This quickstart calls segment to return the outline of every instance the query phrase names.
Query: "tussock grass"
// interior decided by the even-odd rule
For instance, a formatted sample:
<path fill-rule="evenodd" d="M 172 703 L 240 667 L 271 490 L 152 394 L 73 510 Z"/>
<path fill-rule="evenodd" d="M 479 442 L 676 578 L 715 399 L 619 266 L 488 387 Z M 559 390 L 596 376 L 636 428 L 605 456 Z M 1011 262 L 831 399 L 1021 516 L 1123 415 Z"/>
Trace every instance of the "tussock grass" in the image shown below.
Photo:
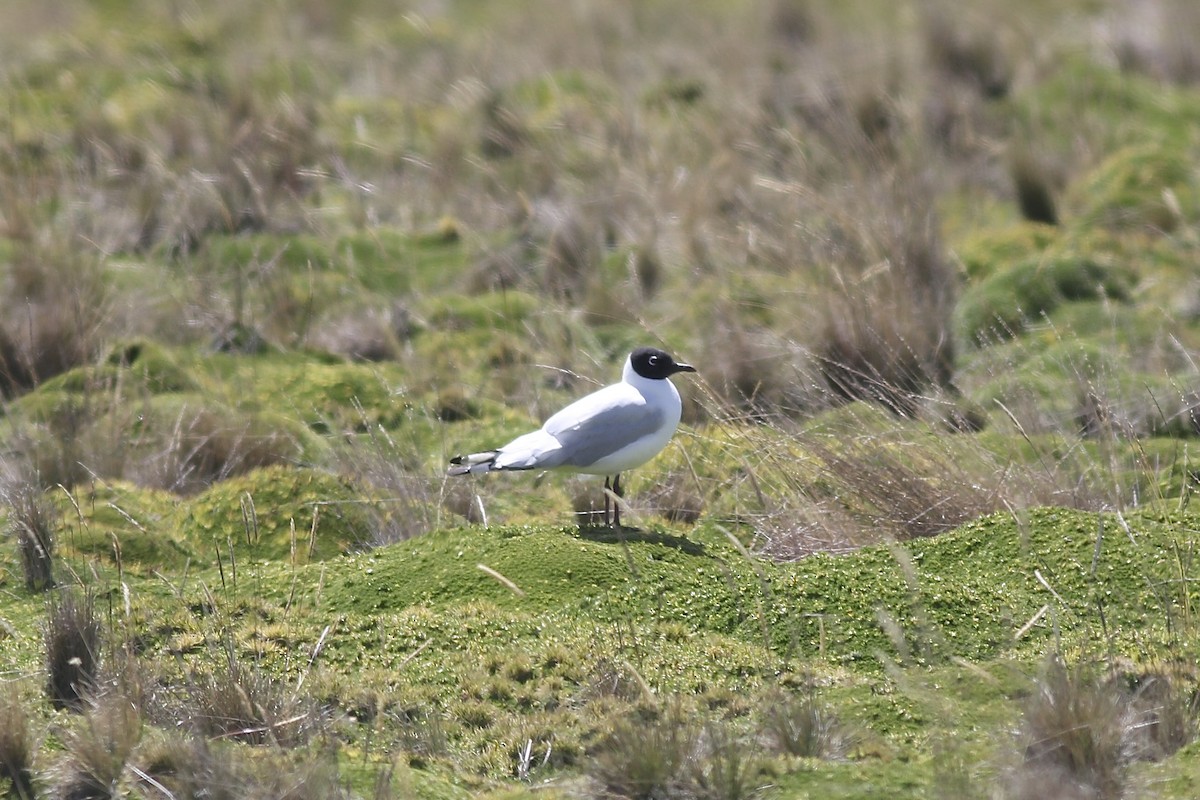
<path fill-rule="evenodd" d="M 64 756 L 58 763 L 56 790 L 60 797 L 81 800 L 107 800 L 122 797 L 135 781 L 132 765 L 136 749 L 144 733 L 143 722 L 138 709 L 119 696 L 109 696 L 101 699 L 89 706 L 64 735 Z"/>
<path fill-rule="evenodd" d="M 918 173 L 902 169 L 875 189 L 873 215 L 844 222 L 855 226 L 847 233 L 860 237 L 861 262 L 846 264 L 830 297 L 824 332 L 814 348 L 824 376 L 832 392 L 845 398 L 877 401 L 898 415 L 915 416 L 925 397 L 936 390 L 952 390 L 955 359 L 952 313 L 957 295 L 956 275 L 942 247 L 931 188 L 923 185 Z M 902 194 L 907 200 L 896 202 Z"/>
<path fill-rule="evenodd" d="M 0 478 L 0 500 L 7 506 L 6 525 L 9 535 L 15 539 L 27 592 L 46 592 L 55 585 L 54 572 L 54 562 L 58 516 L 54 507 L 44 495 L 40 486 L 14 472 Z"/>
<path fill-rule="evenodd" d="M 294 463 L 299 446 L 287 429 L 276 428 L 261 420 L 218 407 L 181 406 L 170 430 L 149 457 L 129 470 L 140 484 L 186 494 L 197 492 L 220 481 L 270 466 Z"/>
<path fill-rule="evenodd" d="M 469 519 L 477 513 L 473 497 L 447 496 L 454 489 L 424 473 L 412 447 L 404 445 L 382 426 L 370 422 L 364 417 L 361 423 L 366 432 L 345 444 L 338 452 L 339 472 L 359 486 L 368 487 L 379 497 L 372 506 L 373 530 L 363 541 L 371 546 L 382 546 L 428 533 L 436 529 L 441 520 L 443 506 Z"/>
<path fill-rule="evenodd" d="M 1041 775 L 1038 779 L 1052 781 L 1068 786 L 1077 784 L 1101 798 L 1120 797 L 1130 756 L 1127 736 L 1130 726 L 1127 708 L 1115 686 L 1088 673 L 1086 665 L 1070 667 L 1053 658 L 1047 665 L 1044 676 L 1038 680 L 1035 692 L 1027 702 L 1023 722 L 1028 744 L 1026 748 L 1026 767 Z"/>
<path fill-rule="evenodd" d="M 1004 48 L 1005 40 L 996 29 L 997 19 L 987 17 L 977 9 L 964 10 L 951 4 L 935 3 L 927 9 L 923 19 L 926 53 L 932 67 L 942 73 L 949 79 L 963 82 L 985 97 L 995 99 L 1004 97 L 1010 90 L 1015 70 L 1012 57 Z"/>
<path fill-rule="evenodd" d="M 15 800 L 36 800 L 38 793 L 34 778 L 35 754 L 38 744 L 35 740 L 28 709 L 15 686 L 11 685 L 0 697 L 0 779 L 7 782 L 9 796 Z"/>
<path fill-rule="evenodd" d="M 51 597 L 48 603 L 48 614 L 44 632 L 45 664 L 47 676 L 46 693 L 55 708 L 63 708 L 78 712 L 83 711 L 97 688 L 103 644 L 101 623 L 96 613 L 94 596 L 91 591 L 67 587 Z"/>
<path fill-rule="evenodd" d="M 756 730 L 749 730 L 744 722 L 689 708 L 682 697 L 671 698 L 653 709 L 632 710 L 594 745 L 589 770 L 592 785 L 588 796 L 635 798 L 701 798 L 715 800 L 736 800 L 757 796 L 769 787 L 769 777 L 764 771 L 763 743 L 773 752 L 804 758 L 841 758 L 853 740 L 827 709 L 820 707 L 811 693 L 804 699 L 779 691 L 756 698 L 759 715 Z"/>
<path fill-rule="evenodd" d="M 1127 796 L 1134 786 L 1129 770 L 1136 761 L 1157 761 L 1195 739 L 1196 733 L 1195 688 L 1184 675 L 1170 676 L 1164 673 L 1127 674 L 1119 664 L 1110 664 L 1107 676 L 1094 664 L 1083 662 L 1070 665 L 1052 656 L 1045 664 L 1032 694 L 1025 700 L 1021 726 L 1025 761 L 1009 775 L 1003 797 L 1032 797 L 1036 786 L 1054 786 L 1064 796 L 1108 798 Z"/>
<path fill-rule="evenodd" d="M 773 434 L 751 435 L 745 445 L 756 454 L 749 464 L 753 479 L 738 487 L 755 521 L 757 551 L 769 557 L 789 561 L 818 551 L 844 552 L 867 544 L 937 535 L 991 513 L 1047 504 L 1081 508 L 1101 508 L 1107 497 L 1102 486 L 1088 483 L 1088 473 L 1109 474 L 1102 455 L 1079 453 L 1057 456 L 1052 451 L 1059 441 L 1029 442 L 1035 454 L 1017 459 L 1008 451 L 995 452 L 986 442 L 963 434 L 946 435 L 941 421 L 897 423 L 887 413 L 866 403 L 831 411 L 804 430 L 784 437 Z"/>
<path fill-rule="evenodd" d="M 1054 187 L 1051 181 L 1052 173 L 1043 161 L 1035 156 L 1026 146 L 1016 148 L 1011 156 L 1010 167 L 1019 209 L 1026 220 L 1053 226 L 1059 224 L 1059 214 L 1055 197 Z"/>
<path fill-rule="evenodd" d="M 1194 679 L 1185 674 L 1172 674 L 1166 671 L 1149 671 L 1142 674 L 1130 676 L 1126 689 L 1134 725 L 1131 733 L 1133 754 L 1140 760 L 1160 761 L 1195 741 L 1200 732 L 1200 704 Z"/>
<path fill-rule="evenodd" d="M 1131 8 L 1120 6 L 1112 10 L 1105 21 L 1104 42 L 1111 50 L 1122 70 L 1132 73 L 1143 74 L 1158 80 L 1185 86 L 1200 83 L 1200 54 L 1191 35 L 1200 25 L 1194 6 L 1178 0 L 1162 0 L 1151 4 L 1136 13 Z"/>
<path fill-rule="evenodd" d="M 291 687 L 283 685 L 257 665 L 245 663 L 231 655 L 213 671 L 197 671 L 187 678 L 183 695 L 171 718 L 189 719 L 189 727 L 198 734 L 215 739 L 226 739 L 254 744 L 270 743 L 283 747 L 294 747 L 306 742 L 323 727 L 325 720 L 315 703 Z"/>
<path fill-rule="evenodd" d="M 112 373 L 102 370 L 69 373 L 65 378 L 79 379 L 79 384 L 55 385 L 36 392 L 28 400 L 41 420 L 19 423 L 10 443 L 23 470 L 37 476 L 38 485 L 48 488 L 60 486 L 68 489 L 97 480 L 130 480 L 145 487 L 169 490 L 181 494 L 194 494 L 216 483 L 266 466 L 296 463 L 303 448 L 301 425 L 271 416 L 240 410 L 197 394 L 153 393 L 141 384 L 135 369 L 121 368 Z"/>
<path fill-rule="evenodd" d="M 797 757 L 834 759 L 845 758 L 856 739 L 852 731 L 838 720 L 835 714 L 817 698 L 816 692 L 810 687 L 797 695 L 780 691 L 766 694 L 760 702 L 760 726 L 766 742 L 774 751 Z"/>
<path fill-rule="evenodd" d="M 110 300 L 102 266 L 94 255 L 76 251 L 61 242 L 51 245 L 22 244 L 13 258 L 0 286 L 0 298 L 7 310 L 0 331 L 0 397 L 17 395 L 72 368 L 90 362 L 102 346 L 110 310 Z"/>
<path fill-rule="evenodd" d="M 666 705 L 662 712 L 647 719 L 630 718 L 619 722 L 594 751 L 589 768 L 590 776 L 597 786 L 596 797 L 614 796 L 626 798 L 683 797 L 686 791 L 686 770 L 700 734 L 700 727 L 692 711 L 677 702 Z"/>
<path fill-rule="evenodd" d="M 320 350 L 355 361 L 378 362 L 400 359 L 402 352 L 402 342 L 411 335 L 409 313 L 403 305 L 396 304 L 388 308 L 369 307 L 352 309 L 338 314 L 324 317 L 314 325 L 309 337 L 310 344 Z"/>
<path fill-rule="evenodd" d="M 699 738 L 697 750 L 687 772 L 687 796 L 703 800 L 743 800 L 760 795 L 769 786 L 761 772 L 761 762 L 756 745 L 738 732 L 730 723 L 717 720 L 706 723 Z"/>

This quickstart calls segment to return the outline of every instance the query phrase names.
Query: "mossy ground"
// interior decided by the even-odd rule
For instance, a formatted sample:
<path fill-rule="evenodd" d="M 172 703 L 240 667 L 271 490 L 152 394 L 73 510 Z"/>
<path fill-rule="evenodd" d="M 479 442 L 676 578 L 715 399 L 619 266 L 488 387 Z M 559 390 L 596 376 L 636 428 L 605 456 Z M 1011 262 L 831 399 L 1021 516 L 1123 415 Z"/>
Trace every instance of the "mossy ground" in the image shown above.
<path fill-rule="evenodd" d="M 925 797 L 952 758 L 943 751 L 951 741 L 958 757 L 989 758 L 1011 722 L 1044 653 L 1050 650 L 1164 668 L 1193 663 L 1197 576 L 1188 558 L 1200 533 L 1200 516 L 1174 510 L 1125 516 L 1049 509 L 981 520 L 935 538 L 778 565 L 747 557 L 723 530 L 707 525 L 685 532 L 656 528 L 619 535 L 545 526 L 449 529 L 393 545 L 307 564 L 240 547 L 237 568 L 196 557 L 188 568 L 135 547 L 143 533 L 97 512 L 75 522 L 87 541 L 103 531 L 130 561 L 120 573 L 108 554 L 89 559 L 85 540 L 72 545 L 68 562 L 90 563 L 95 590 L 111 605 L 108 623 L 118 635 L 135 635 L 141 657 L 168 675 L 184 663 L 213 664 L 231 641 L 239 658 L 288 682 L 303 679 L 338 713 L 347 760 L 378 764 L 413 735 L 411 713 L 442 715 L 443 750 L 415 762 L 423 769 L 452 769 L 495 782 L 514 770 L 515 749 L 527 739 L 555 744 L 538 780 L 562 780 L 580 766 L 588 748 L 622 710 L 687 695 L 708 712 L 745 721 L 768 688 L 817 682 L 819 697 L 861 733 L 850 763 L 812 763 L 797 773 L 779 763 L 781 785 L 803 796 L 862 796 L 863 780 L 904 796 Z M 26 597 L 5 607 L 4 675 L 27 675 L 37 666 L 41 600 Z M 109 496 L 147 523 L 162 500 L 123 487 Z M 272 496 L 291 486 L 294 503 L 305 498 L 305 476 L 275 472 L 255 485 Z M 177 551 L 206 552 L 211 538 L 199 525 L 181 525 Z M 221 523 L 231 536 L 244 536 L 241 519 Z"/>

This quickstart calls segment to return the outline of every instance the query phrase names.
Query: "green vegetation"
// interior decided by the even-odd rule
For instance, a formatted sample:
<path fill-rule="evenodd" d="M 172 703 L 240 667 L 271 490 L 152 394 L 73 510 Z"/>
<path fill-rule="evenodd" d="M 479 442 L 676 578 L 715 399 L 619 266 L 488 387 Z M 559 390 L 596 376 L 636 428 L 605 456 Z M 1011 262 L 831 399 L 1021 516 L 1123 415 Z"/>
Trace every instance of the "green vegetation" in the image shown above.
<path fill-rule="evenodd" d="M 1200 592 L 1195 555 L 1200 339 L 1200 14 L 1187 2 L 895 6 L 873 0 L 607 3 L 285 4 L 13 1 L 0 21 L 0 591 L 0 791 L 14 797 L 493 798 L 1195 797 L 1200 780 Z M 615 374 L 633 345 L 659 343 L 701 369 L 679 379 L 685 424 L 662 456 L 627 477 L 629 529 L 593 528 L 599 482 L 554 474 L 447 479 L 449 456 L 501 443 Z"/>

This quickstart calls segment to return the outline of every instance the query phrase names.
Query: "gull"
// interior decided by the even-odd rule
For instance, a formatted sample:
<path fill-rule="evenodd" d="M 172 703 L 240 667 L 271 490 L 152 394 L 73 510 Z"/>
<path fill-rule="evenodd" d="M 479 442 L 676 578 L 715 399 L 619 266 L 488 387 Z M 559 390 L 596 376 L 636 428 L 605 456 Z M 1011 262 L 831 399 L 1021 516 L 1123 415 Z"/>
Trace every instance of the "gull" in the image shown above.
<path fill-rule="evenodd" d="M 622 498 L 621 473 L 642 465 L 659 453 L 671 439 L 681 418 L 681 399 L 669 378 L 678 372 L 697 372 L 690 364 L 677 362 L 662 349 L 639 346 L 626 360 L 620 382 L 609 385 L 573 402 L 550 417 L 540 429 L 520 436 L 498 449 L 453 457 L 447 474 L 456 475 L 515 470 L 554 469 L 576 473 L 605 476 L 605 523 L 620 528 L 620 502 L 613 502 L 610 520 L 610 492 L 617 498 Z"/>

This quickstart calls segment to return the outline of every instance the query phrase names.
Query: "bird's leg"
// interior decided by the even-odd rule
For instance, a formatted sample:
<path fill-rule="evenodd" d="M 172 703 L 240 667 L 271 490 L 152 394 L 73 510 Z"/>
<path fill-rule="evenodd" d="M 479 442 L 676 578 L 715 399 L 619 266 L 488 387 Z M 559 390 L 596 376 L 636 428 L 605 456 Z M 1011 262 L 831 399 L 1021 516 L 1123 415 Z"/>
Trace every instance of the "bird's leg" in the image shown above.
<path fill-rule="evenodd" d="M 610 477 L 605 475 L 604 494 L 604 523 L 607 527 L 610 523 L 610 506 L 611 500 L 609 492 L 610 488 Z"/>
<path fill-rule="evenodd" d="M 621 528 L 620 515 L 620 499 L 613 500 L 614 513 L 613 526 L 617 528 Z M 612 488 L 613 494 L 618 498 L 623 498 L 623 491 L 620 482 L 620 476 L 618 473 L 614 478 Z"/>

